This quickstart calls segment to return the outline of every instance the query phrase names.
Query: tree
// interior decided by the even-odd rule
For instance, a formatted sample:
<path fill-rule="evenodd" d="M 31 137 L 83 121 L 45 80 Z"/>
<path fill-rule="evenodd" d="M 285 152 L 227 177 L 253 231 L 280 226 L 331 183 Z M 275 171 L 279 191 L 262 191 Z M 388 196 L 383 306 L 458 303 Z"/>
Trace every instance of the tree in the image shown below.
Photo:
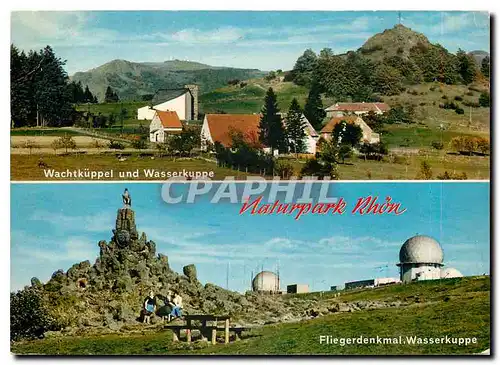
<path fill-rule="evenodd" d="M 31 155 L 33 149 L 40 149 L 40 145 L 34 141 L 29 139 L 25 141 L 25 149 L 26 147 L 29 151 L 29 155 Z"/>
<path fill-rule="evenodd" d="M 321 130 L 323 121 L 326 116 L 326 112 L 323 105 L 321 97 L 320 88 L 319 84 L 317 82 L 313 82 L 309 91 L 309 92 L 304 109 L 304 114 L 313 127 L 317 130 Z"/>
<path fill-rule="evenodd" d="M 490 107 L 490 94 L 487 92 L 482 92 L 479 97 L 479 105 L 482 107 Z"/>
<path fill-rule="evenodd" d="M 348 123 L 344 120 L 334 126 L 333 133 L 333 141 L 339 145 L 343 145 L 344 144 L 349 145 L 353 147 L 357 146 L 361 140 L 363 135 L 362 129 L 358 126 L 353 123 Z"/>
<path fill-rule="evenodd" d="M 277 98 L 272 88 L 269 88 L 264 99 L 264 105 L 261 111 L 261 117 L 259 127 L 259 141 L 271 149 L 271 154 L 273 154 L 274 150 L 285 151 L 286 147 L 285 133 L 278 107 L 277 102 Z"/>
<path fill-rule="evenodd" d="M 317 57 L 315 53 L 311 49 L 307 49 L 297 60 L 292 70 L 292 75 L 294 83 L 298 85 L 308 85 L 312 81 L 313 75 L 313 71 L 315 70 L 317 63 Z"/>
<path fill-rule="evenodd" d="M 72 121 L 73 112 L 72 99 L 79 97 L 78 84 L 68 85 L 68 77 L 63 67 L 65 62 L 56 56 L 49 45 L 39 52 L 31 51 L 26 55 L 11 44 L 11 116 L 14 126 L 33 125 L 48 126 L 58 126 L 69 125 Z"/>
<path fill-rule="evenodd" d="M 193 129 L 184 128 L 180 134 L 173 135 L 169 137 L 168 142 L 168 148 L 174 152 L 177 151 L 181 155 L 190 155 L 193 149 L 200 145 L 200 134 Z"/>
<path fill-rule="evenodd" d="M 120 110 L 119 117 L 121 129 L 122 134 L 123 132 L 124 124 L 124 120 L 128 118 L 128 112 L 126 108 L 122 107 Z"/>
<path fill-rule="evenodd" d="M 304 130 L 306 125 L 303 116 L 302 110 L 296 98 L 293 98 L 287 115 L 286 122 L 286 134 L 291 148 L 296 155 L 304 152 L 306 148 L 305 141 L 306 134 Z"/>
<path fill-rule="evenodd" d="M 433 174 L 430 165 L 427 161 L 422 161 L 421 164 L 420 170 L 417 176 L 417 179 L 429 180 L 432 179 Z"/>
<path fill-rule="evenodd" d="M 108 86 L 105 93 L 105 102 L 108 103 L 112 103 L 120 101 L 118 96 L 108 84 Z"/>
<path fill-rule="evenodd" d="M 70 117 L 73 110 L 71 103 L 71 96 L 67 87 L 68 76 L 63 67 L 66 63 L 56 56 L 51 47 L 47 45 L 40 53 L 39 57 L 35 57 L 35 59 L 40 59 L 40 71 L 35 74 L 35 101 L 39 116 L 40 125 L 60 126 L 67 125 L 72 121 Z"/>
<path fill-rule="evenodd" d="M 31 288 L 14 293 L 10 293 L 10 333 L 12 342 L 22 339 L 31 339 L 43 337 L 44 332 L 51 329 L 56 329 L 56 321 L 50 316 L 48 311 L 43 302 L 41 295 L 35 290 Z"/>
<path fill-rule="evenodd" d="M 486 56 L 482 59 L 481 66 L 481 72 L 485 77 L 489 79 L 490 77 L 490 56 Z"/>
<path fill-rule="evenodd" d="M 87 85 L 85 88 L 84 92 L 83 101 L 85 103 L 94 103 L 95 99 L 94 95 L 91 93 Z"/>
<path fill-rule="evenodd" d="M 11 98 L 10 102 L 11 110 L 11 121 L 14 127 L 20 127 L 29 124 L 29 119 L 32 115 L 33 110 L 30 106 L 32 101 L 32 96 L 30 92 L 30 83 L 31 77 L 29 76 L 28 59 L 24 52 L 20 52 L 12 43 L 11 47 L 10 58 L 10 90 Z"/>
<path fill-rule="evenodd" d="M 384 95 L 397 95 L 403 90 L 403 86 L 402 82 L 403 78 L 401 74 L 398 69 L 391 66 L 385 64 L 381 64 L 381 65 L 377 67 L 375 75 L 375 83 L 377 91 Z"/>
<path fill-rule="evenodd" d="M 56 140 L 60 147 L 60 148 L 64 148 L 67 154 L 69 149 L 73 150 L 77 148 L 76 143 L 72 136 L 65 134 L 66 135 L 62 136 Z"/>
<path fill-rule="evenodd" d="M 351 157 L 353 152 L 351 146 L 347 145 L 341 145 L 338 152 L 338 156 L 342 159 L 342 163 L 344 164 L 346 158 L 350 158 Z"/>
<path fill-rule="evenodd" d="M 474 58 L 461 49 L 460 48 L 457 52 L 458 71 L 462 79 L 465 84 L 469 84 L 474 81 L 477 71 L 477 67 Z"/>

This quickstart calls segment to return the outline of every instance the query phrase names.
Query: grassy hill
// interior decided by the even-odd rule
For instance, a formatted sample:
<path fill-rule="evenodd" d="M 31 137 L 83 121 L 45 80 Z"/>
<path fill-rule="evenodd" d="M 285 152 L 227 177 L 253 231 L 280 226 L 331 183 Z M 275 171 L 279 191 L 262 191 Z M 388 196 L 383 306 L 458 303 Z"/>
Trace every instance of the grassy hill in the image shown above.
<path fill-rule="evenodd" d="M 152 354 L 171 355 L 178 354 L 199 355 L 203 354 L 228 355 L 249 355 L 260 354 L 279 355 L 292 354 L 357 355 L 448 354 L 472 354 L 481 352 L 490 347 L 490 278 L 485 276 L 432 281 L 342 292 L 338 298 L 332 292 L 289 295 L 288 301 L 300 297 L 310 300 L 312 306 L 321 302 L 383 301 L 402 304 L 379 309 L 368 309 L 351 312 L 339 312 L 300 322 L 266 325 L 252 330 L 240 341 L 212 346 L 207 343 L 197 342 L 190 345 L 184 342 L 172 343 L 170 330 L 144 326 L 138 331 L 107 334 L 84 335 L 75 337 L 61 337 L 16 343 L 11 347 L 12 352 L 19 354 L 69 354 L 73 355 L 134 354 Z M 406 343 L 399 345 L 380 344 L 326 345 L 319 342 L 319 335 L 331 335 L 338 338 L 381 337 L 402 337 L 405 342 L 407 337 L 416 336 L 421 338 L 452 337 L 476 338 L 478 343 L 465 346 L 455 344 L 429 345 L 414 345 Z"/>
<path fill-rule="evenodd" d="M 263 78 L 254 78 L 245 81 L 246 86 L 242 87 L 238 85 L 225 86 L 204 94 L 200 95 L 200 107 L 203 113 L 216 113 L 222 111 L 228 113 L 257 113 L 261 110 L 266 92 L 270 86 L 277 93 L 278 99 L 278 104 L 281 111 L 287 111 L 293 98 L 297 98 L 300 104 L 304 106 L 308 93 L 307 87 L 297 85 L 291 82 L 285 82 L 276 80 L 268 81 Z M 332 103 L 333 99 L 325 97 L 324 102 L 325 107 Z"/>
<path fill-rule="evenodd" d="M 177 60 L 162 62 L 149 62 L 141 63 L 122 60 L 115 60 L 85 72 L 77 72 L 70 79 L 88 86 L 90 90 L 101 102 L 104 98 L 105 91 L 108 85 L 117 93 L 121 99 L 134 100 L 141 100 L 142 95 L 151 94 L 161 88 L 169 88 L 182 87 L 186 84 L 195 83 L 199 85 L 201 92 L 206 92 L 225 85 L 229 80 L 238 79 L 245 79 L 262 76 L 264 72 L 254 69 L 244 69 L 225 67 L 216 67 L 195 62 Z"/>

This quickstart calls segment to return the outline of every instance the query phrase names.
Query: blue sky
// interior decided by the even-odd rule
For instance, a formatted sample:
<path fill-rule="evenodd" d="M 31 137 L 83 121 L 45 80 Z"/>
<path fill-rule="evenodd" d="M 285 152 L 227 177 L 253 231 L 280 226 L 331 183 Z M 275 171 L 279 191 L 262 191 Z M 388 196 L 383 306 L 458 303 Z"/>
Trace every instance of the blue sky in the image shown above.
<path fill-rule="evenodd" d="M 395 25 L 398 21 L 398 12 L 377 11 L 351 12 L 233 12 L 138 11 L 92 12 L 46 12 L 13 12 L 11 18 L 11 41 L 23 49 L 38 49 L 50 44 L 61 58 L 67 60 L 67 70 L 69 74 L 79 71 L 85 71 L 114 59 L 125 59 L 131 61 L 162 61 L 172 59 L 185 59 L 215 65 L 265 69 L 290 69 L 299 55 L 308 47 L 318 52 L 323 48 L 328 47 L 339 53 L 358 48 L 371 36 Z M 459 48 L 469 51 L 476 50 L 489 50 L 489 15 L 485 12 L 416 12 L 404 11 L 402 15 L 402 24 L 423 33 L 434 43 L 439 43 L 454 52 Z"/>
<path fill-rule="evenodd" d="M 18 289 L 29 283 L 31 277 L 36 276 L 45 282 L 56 269 L 67 270 L 72 264 L 85 260 L 95 261 L 99 252 L 97 241 L 111 239 L 117 211 L 122 205 L 120 196 L 125 186 L 131 191 L 136 217 L 137 228 L 157 244 L 157 251 L 166 254 L 173 269 L 180 273 L 184 265 L 195 263 L 201 283 L 211 282 L 225 287 L 227 268 L 229 264 L 229 289 L 241 291 L 249 289 L 251 274 L 262 268 L 275 271 L 279 264 L 282 284 L 305 283 L 313 290 L 326 290 L 332 285 L 341 285 L 346 281 L 398 275 L 397 266 L 399 249 L 405 240 L 417 233 L 434 236 L 443 246 L 446 265 L 456 268 L 466 275 L 489 273 L 490 252 L 489 247 L 489 184 L 485 183 L 335 183 L 330 185 L 330 196 L 343 197 L 351 208 L 359 197 L 370 195 L 390 196 L 407 207 L 407 212 L 399 216 L 308 215 L 296 221 L 291 216 L 254 216 L 238 214 L 241 205 L 227 202 L 212 204 L 204 196 L 193 204 L 166 204 L 161 198 L 161 184 L 116 183 L 106 184 L 11 184 L 11 289 Z M 186 185 L 178 185 L 177 192 L 183 190 Z M 313 193 L 317 195 L 319 186 L 314 186 Z"/>

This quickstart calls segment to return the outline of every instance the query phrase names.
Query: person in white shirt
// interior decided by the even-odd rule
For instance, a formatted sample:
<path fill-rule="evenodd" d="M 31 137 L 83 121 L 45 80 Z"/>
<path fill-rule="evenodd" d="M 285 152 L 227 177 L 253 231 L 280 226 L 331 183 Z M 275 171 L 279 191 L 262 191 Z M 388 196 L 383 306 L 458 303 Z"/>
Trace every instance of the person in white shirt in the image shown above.
<path fill-rule="evenodd" d="M 173 307 L 171 312 L 169 316 L 169 321 L 171 316 L 175 318 L 181 317 L 182 315 L 182 310 L 183 306 L 182 302 L 182 298 L 178 292 L 174 290 L 173 295 L 173 300 L 172 298 Z"/>

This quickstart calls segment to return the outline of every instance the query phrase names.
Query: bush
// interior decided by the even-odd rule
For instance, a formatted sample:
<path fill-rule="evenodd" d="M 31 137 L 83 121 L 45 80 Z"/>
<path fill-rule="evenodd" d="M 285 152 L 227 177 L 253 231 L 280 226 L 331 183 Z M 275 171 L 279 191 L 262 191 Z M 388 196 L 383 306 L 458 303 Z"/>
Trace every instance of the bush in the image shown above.
<path fill-rule="evenodd" d="M 464 109 L 459 107 L 458 106 L 455 110 L 456 113 L 459 114 L 464 114 Z"/>
<path fill-rule="evenodd" d="M 284 179 L 288 179 L 292 176 L 294 175 L 294 169 L 292 164 L 286 161 L 280 160 L 275 165 L 274 170 L 274 174 L 279 177 Z"/>
<path fill-rule="evenodd" d="M 135 149 L 144 149 L 148 148 L 148 144 L 147 139 L 143 138 L 141 138 L 134 140 L 132 143 L 132 147 Z"/>
<path fill-rule="evenodd" d="M 420 170 L 417 176 L 417 179 L 429 180 L 432 179 L 432 175 L 433 175 L 430 165 L 427 161 L 422 161 L 421 164 Z"/>
<path fill-rule="evenodd" d="M 480 106 L 479 102 L 470 101 L 468 100 L 464 100 L 463 103 L 464 106 L 476 108 L 480 107 Z"/>
<path fill-rule="evenodd" d="M 440 141 L 433 141 L 431 144 L 432 147 L 438 150 L 442 150 L 444 148 L 444 144 Z"/>
<path fill-rule="evenodd" d="M 119 142 L 120 141 L 115 141 L 111 140 L 108 145 L 109 148 L 112 149 L 121 150 L 125 149 L 125 148 L 124 144 Z"/>
<path fill-rule="evenodd" d="M 300 174 L 301 177 L 318 177 L 319 179 L 330 178 L 337 179 L 339 178 L 337 170 L 335 165 L 328 162 L 326 162 L 316 159 L 308 159 L 302 168 Z"/>
<path fill-rule="evenodd" d="M 10 294 L 10 333 L 12 342 L 22 339 L 31 339 L 43 337 L 43 333 L 55 326 L 55 320 L 49 314 L 43 303 L 42 298 L 36 290 L 30 288 Z"/>
<path fill-rule="evenodd" d="M 442 174 L 437 176 L 437 179 L 442 180 L 467 180 L 467 174 L 464 172 L 460 174 L 448 173 L 450 172 L 446 171 Z"/>
<path fill-rule="evenodd" d="M 463 99 L 463 97 L 461 96 L 456 96 L 455 95 L 454 100 L 458 101 L 462 101 Z"/>
<path fill-rule="evenodd" d="M 490 94 L 487 92 L 482 92 L 479 97 L 479 99 L 478 101 L 480 106 L 483 107 L 490 107 Z"/>
<path fill-rule="evenodd" d="M 449 99 L 448 98 L 447 95 L 443 95 L 441 98 L 445 100 Z"/>

